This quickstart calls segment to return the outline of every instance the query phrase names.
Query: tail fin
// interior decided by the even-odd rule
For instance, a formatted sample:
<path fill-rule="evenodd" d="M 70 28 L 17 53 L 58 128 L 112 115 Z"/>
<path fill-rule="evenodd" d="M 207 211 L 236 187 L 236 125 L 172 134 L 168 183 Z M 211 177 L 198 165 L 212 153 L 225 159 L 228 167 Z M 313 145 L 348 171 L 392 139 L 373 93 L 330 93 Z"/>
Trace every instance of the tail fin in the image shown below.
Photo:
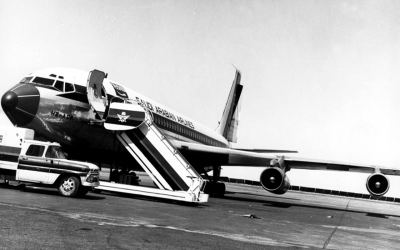
<path fill-rule="evenodd" d="M 236 69 L 235 79 L 234 80 L 230 92 L 221 120 L 217 129 L 217 132 L 221 134 L 224 137 L 230 142 L 237 143 L 237 131 L 239 123 L 239 116 L 241 105 L 240 97 L 243 87 L 240 83 L 241 79 L 241 72 Z"/>

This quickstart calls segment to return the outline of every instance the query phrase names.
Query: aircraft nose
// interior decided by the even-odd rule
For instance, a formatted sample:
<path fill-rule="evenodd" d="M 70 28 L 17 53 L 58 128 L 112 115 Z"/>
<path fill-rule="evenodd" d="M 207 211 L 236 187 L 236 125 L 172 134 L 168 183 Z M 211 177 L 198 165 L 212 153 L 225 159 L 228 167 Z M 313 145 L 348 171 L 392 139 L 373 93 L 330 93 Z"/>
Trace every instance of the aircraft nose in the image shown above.
<path fill-rule="evenodd" d="M 23 126 L 28 124 L 32 121 L 36 114 L 39 106 L 40 97 L 40 93 L 36 87 L 29 84 L 23 84 L 13 88 L 8 91 L 2 96 L 1 101 L 1 105 L 5 113 L 10 120 L 14 125 Z"/>
<path fill-rule="evenodd" d="M 14 110 L 17 107 L 18 103 L 18 97 L 16 93 L 11 91 L 7 91 L 3 96 L 1 100 L 1 105 L 5 113 L 6 112 L 10 112 Z"/>

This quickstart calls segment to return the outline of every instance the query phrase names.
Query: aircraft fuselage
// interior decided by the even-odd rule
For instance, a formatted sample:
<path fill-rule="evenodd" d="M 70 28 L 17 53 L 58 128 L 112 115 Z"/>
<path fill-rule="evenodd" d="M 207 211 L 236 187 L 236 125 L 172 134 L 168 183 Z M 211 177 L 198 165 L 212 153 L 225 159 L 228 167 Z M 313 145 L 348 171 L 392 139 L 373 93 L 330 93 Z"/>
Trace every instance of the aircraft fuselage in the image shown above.
<path fill-rule="evenodd" d="M 112 131 L 104 129 L 100 118 L 92 108 L 88 101 L 86 88 L 89 72 L 70 69 L 48 69 L 35 72 L 27 76 L 3 95 L 1 103 L 5 113 L 12 123 L 17 126 L 34 129 L 38 138 L 46 140 L 59 142 L 64 146 L 83 148 L 96 148 L 104 150 L 115 150 L 116 142 Z M 222 147 L 229 147 L 229 143 L 218 133 L 181 114 L 158 103 L 114 81 L 105 79 L 109 84 L 101 92 L 109 98 L 115 97 L 128 98 L 144 105 L 152 112 L 154 121 L 157 125 L 171 139 Z"/>

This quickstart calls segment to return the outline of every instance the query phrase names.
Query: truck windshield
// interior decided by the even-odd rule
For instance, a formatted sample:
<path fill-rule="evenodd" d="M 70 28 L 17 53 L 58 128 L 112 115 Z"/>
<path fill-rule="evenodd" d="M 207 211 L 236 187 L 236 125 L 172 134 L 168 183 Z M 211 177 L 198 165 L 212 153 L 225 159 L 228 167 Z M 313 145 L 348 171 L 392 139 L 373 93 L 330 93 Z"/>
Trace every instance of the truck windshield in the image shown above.
<path fill-rule="evenodd" d="M 47 158 L 51 158 L 66 159 L 66 155 L 65 154 L 60 147 L 56 146 L 49 146 L 45 156 Z"/>

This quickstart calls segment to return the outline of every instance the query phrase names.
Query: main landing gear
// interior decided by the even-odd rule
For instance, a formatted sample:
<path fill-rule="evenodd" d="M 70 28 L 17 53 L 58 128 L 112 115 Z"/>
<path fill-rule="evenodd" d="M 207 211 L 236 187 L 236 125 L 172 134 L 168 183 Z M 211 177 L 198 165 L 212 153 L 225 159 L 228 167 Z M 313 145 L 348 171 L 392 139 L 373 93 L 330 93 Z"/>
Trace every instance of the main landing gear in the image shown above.
<path fill-rule="evenodd" d="M 206 171 L 204 171 L 204 175 L 208 178 L 209 181 L 207 182 L 205 187 L 204 192 L 214 197 L 224 197 L 226 189 L 226 187 L 224 183 L 220 182 L 218 182 L 219 178 L 220 178 L 221 168 L 220 166 L 214 166 L 213 169 L 213 174 L 212 178 L 209 177 Z"/>

